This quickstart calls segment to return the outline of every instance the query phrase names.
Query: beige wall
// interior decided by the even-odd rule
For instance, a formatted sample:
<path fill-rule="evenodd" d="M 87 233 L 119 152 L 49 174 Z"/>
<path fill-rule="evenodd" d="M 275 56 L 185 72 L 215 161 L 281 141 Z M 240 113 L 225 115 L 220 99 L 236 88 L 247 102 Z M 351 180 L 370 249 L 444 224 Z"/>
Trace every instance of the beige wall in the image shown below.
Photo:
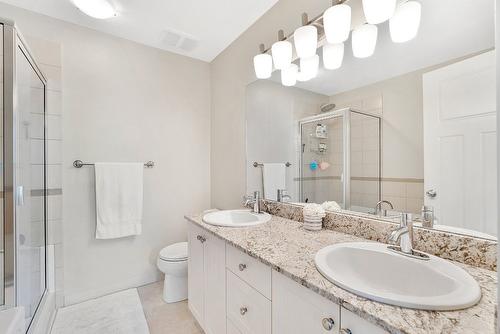
<path fill-rule="evenodd" d="M 64 142 L 62 146 L 64 250 L 64 286 L 66 304 L 157 280 L 161 276 L 156 267 L 156 258 L 159 250 L 169 244 L 187 239 L 183 214 L 198 212 L 209 207 L 210 191 L 209 156 L 210 148 L 210 79 L 209 64 L 144 46 L 6 5 L 0 4 L 1 16 L 14 19 L 24 34 L 60 44 L 62 53 L 63 121 Z M 139 236 L 112 240 L 94 240 L 95 224 L 93 172 L 91 166 L 76 170 L 71 163 L 76 159 L 87 161 L 156 161 L 155 169 L 145 169 L 143 234 Z"/>
<path fill-rule="evenodd" d="M 290 33 L 300 25 L 301 19 L 301 13 L 306 12 L 312 17 L 317 16 L 332 4 L 330 0 L 281 0 L 244 33 L 211 63 L 211 80 L 212 115 L 211 134 L 211 184 L 212 206 L 220 208 L 232 208 L 240 206 L 241 199 L 246 190 L 245 164 L 246 160 L 245 145 L 245 96 L 246 86 L 255 79 L 252 62 L 261 42 L 268 46 L 275 42 L 278 29 L 284 29 L 286 33 Z"/>

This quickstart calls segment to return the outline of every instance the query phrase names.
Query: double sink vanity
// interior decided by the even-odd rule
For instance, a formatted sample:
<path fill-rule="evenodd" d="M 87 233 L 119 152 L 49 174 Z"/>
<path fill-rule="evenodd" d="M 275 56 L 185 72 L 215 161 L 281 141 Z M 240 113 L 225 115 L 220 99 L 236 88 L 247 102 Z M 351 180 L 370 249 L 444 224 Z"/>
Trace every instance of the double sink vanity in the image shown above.
<path fill-rule="evenodd" d="M 348 233 L 327 223 L 321 231 L 313 232 L 303 229 L 301 221 L 301 207 L 288 204 L 275 203 L 265 207 L 269 213 L 255 213 L 250 210 L 215 211 L 198 216 L 189 216 L 188 240 L 189 244 L 189 308 L 207 334 L 328 333 L 357 334 L 403 333 L 494 333 L 496 302 L 496 275 L 494 271 L 444 259 L 430 254 L 415 252 L 418 256 L 405 254 L 371 238 L 359 238 L 364 232 Z M 396 224 L 381 227 L 390 232 L 398 228 Z"/>

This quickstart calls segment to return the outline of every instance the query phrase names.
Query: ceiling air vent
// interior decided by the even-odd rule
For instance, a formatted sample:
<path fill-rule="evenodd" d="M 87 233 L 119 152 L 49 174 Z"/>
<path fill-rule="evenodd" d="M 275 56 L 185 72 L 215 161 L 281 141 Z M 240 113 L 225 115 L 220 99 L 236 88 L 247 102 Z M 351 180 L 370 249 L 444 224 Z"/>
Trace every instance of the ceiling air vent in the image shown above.
<path fill-rule="evenodd" d="M 187 52 L 190 52 L 194 50 L 198 47 L 199 41 L 192 36 L 188 35 L 188 34 L 172 30 L 166 30 L 163 35 L 162 40 L 165 45 L 174 48 Z"/>

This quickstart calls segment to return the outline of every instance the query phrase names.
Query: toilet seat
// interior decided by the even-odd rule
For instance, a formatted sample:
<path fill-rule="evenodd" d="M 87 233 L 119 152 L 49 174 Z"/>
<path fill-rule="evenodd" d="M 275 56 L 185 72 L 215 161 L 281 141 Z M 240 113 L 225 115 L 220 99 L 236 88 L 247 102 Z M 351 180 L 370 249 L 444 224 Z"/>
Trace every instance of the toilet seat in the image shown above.
<path fill-rule="evenodd" d="M 168 246 L 162 249 L 159 254 L 159 258 L 164 261 L 171 262 L 177 262 L 186 261 L 188 258 L 188 243 L 186 242 L 179 242 L 181 243 L 176 243 Z"/>

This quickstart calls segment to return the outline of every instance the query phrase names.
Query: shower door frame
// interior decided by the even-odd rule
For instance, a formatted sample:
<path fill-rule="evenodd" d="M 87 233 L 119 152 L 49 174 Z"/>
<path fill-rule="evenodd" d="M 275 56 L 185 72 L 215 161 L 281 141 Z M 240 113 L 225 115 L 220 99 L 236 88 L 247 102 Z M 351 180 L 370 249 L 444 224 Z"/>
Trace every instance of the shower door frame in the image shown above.
<path fill-rule="evenodd" d="M 44 133 L 43 148 L 44 154 L 43 183 L 44 199 L 43 204 L 44 210 L 43 225 L 45 249 L 45 287 L 33 316 L 25 329 L 28 329 L 48 291 L 47 248 L 47 218 L 46 203 L 47 199 L 46 188 L 46 99 L 47 81 L 23 37 L 16 27 L 15 23 L 8 19 L 0 18 L 0 23 L 3 27 L 3 55 L 4 59 L 3 76 L 3 158 L 4 170 L 3 174 L 4 208 L 3 216 L 4 242 L 4 284 L 4 304 L 0 306 L 0 310 L 17 306 L 17 272 L 16 263 L 17 259 L 16 252 L 16 205 L 14 189 L 16 182 L 15 162 L 17 158 L 16 148 L 17 144 L 17 128 L 15 123 L 17 91 L 16 70 L 16 55 L 19 48 L 44 86 L 43 96 L 44 100 Z M 10 296 L 5 296 L 5 278 L 7 274 L 12 275 L 14 293 Z M 8 227 L 12 231 L 11 235 L 4 234 Z M 11 247 L 5 247 L 5 240 L 9 240 Z"/>
<path fill-rule="evenodd" d="M 305 167 L 304 165 L 302 147 L 303 142 L 302 129 L 303 125 L 325 120 L 341 117 L 343 118 L 342 123 L 343 134 L 342 135 L 343 141 L 342 145 L 343 149 L 343 168 L 341 178 L 343 193 L 343 210 L 351 210 L 351 124 L 351 113 L 353 112 L 378 119 L 379 143 L 379 159 L 378 177 L 379 181 L 378 190 L 379 201 L 381 197 L 382 169 L 382 160 L 381 162 L 382 152 L 381 140 L 382 136 L 382 121 L 381 116 L 361 111 L 349 107 L 346 108 L 335 110 L 321 114 L 304 118 L 299 121 L 298 128 L 300 143 L 301 146 L 299 150 L 299 173 L 300 177 L 299 188 L 299 201 L 303 203 L 303 183 L 304 179 L 303 172 Z"/>

